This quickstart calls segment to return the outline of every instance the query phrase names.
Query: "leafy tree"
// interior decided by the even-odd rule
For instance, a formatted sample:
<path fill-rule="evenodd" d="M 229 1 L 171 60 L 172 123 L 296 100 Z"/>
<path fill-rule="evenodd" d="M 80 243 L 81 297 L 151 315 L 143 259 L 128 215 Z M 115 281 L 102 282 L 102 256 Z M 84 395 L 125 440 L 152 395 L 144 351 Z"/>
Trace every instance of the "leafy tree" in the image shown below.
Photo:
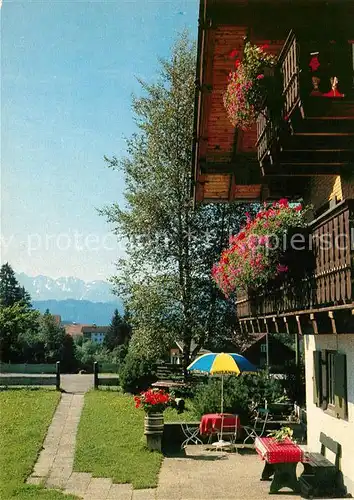
<path fill-rule="evenodd" d="M 6 307 L 0 307 L 0 360 L 6 362 L 13 361 L 28 361 L 28 345 L 32 345 L 31 339 L 36 333 L 38 329 L 38 323 L 40 315 L 38 311 L 31 310 L 26 304 L 21 301 Z M 25 355 L 26 359 L 23 359 L 24 354 L 23 350 L 27 342 L 26 354 Z"/>
<path fill-rule="evenodd" d="M 3 307 L 13 306 L 16 303 L 21 301 L 28 306 L 32 305 L 30 296 L 23 287 L 21 287 L 16 278 L 13 270 L 9 263 L 6 263 L 1 266 L 0 273 L 0 306 Z"/>
<path fill-rule="evenodd" d="M 112 351 L 117 347 L 124 344 L 128 343 L 130 338 L 131 332 L 131 328 L 129 324 L 122 317 L 117 309 L 114 312 L 110 326 L 104 340 L 104 345 L 108 350 Z"/>
<path fill-rule="evenodd" d="M 174 46 L 170 60 L 161 61 L 160 79 L 155 83 L 140 82 L 145 96 L 133 99 L 133 110 L 139 131 L 127 141 L 128 156 L 120 160 L 115 157 L 106 160 L 109 166 L 123 171 L 126 182 L 126 208 L 120 208 L 117 203 L 100 211 L 114 227 L 114 231 L 126 244 L 127 257 L 117 262 L 118 274 L 113 279 L 116 293 L 123 296 L 130 315 L 133 332 L 131 348 L 138 356 L 153 357 L 163 356 L 174 340 L 182 340 L 185 346 L 183 364 L 185 369 L 190 359 L 190 348 L 192 339 L 197 342 L 196 351 L 202 346 L 215 348 L 227 338 L 234 337 L 237 332 L 234 298 L 226 299 L 215 287 L 210 277 L 212 265 L 218 258 L 222 249 L 227 244 L 230 233 L 238 230 L 245 220 L 245 207 L 241 205 L 206 205 L 193 209 L 191 197 L 191 174 L 194 102 L 195 88 L 195 47 L 184 33 Z"/>
<path fill-rule="evenodd" d="M 72 337 L 66 334 L 65 329 L 56 323 L 55 318 L 47 310 L 44 315 L 41 316 L 39 327 L 39 336 L 44 346 L 45 363 L 55 363 L 57 360 L 61 362 L 63 370 L 71 370 L 76 366 L 75 357 L 75 346 Z"/>

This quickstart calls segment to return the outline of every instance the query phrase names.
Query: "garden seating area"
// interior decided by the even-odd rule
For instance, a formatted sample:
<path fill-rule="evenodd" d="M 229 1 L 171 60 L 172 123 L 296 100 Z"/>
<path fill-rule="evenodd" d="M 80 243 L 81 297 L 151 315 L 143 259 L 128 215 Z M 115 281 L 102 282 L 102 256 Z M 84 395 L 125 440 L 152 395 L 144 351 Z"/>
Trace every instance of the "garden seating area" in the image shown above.
<path fill-rule="evenodd" d="M 124 491 L 128 500 L 143 498 L 159 500 L 174 499 L 230 499 L 236 490 L 238 499 L 256 499 L 265 498 L 269 491 L 275 493 L 279 490 L 283 499 L 300 498 L 300 494 L 312 493 L 316 478 L 322 468 L 316 455 L 311 462 L 303 447 L 291 442 L 292 428 L 296 429 L 296 422 L 284 421 L 290 429 L 273 432 L 273 438 L 269 437 L 269 427 L 274 421 L 278 430 L 280 421 L 271 418 L 279 418 L 279 407 L 271 414 L 272 403 L 261 400 L 262 408 L 256 408 L 248 401 L 253 410 L 253 419 L 246 419 L 244 414 L 221 412 L 199 414 L 198 392 L 189 397 L 185 397 L 183 409 L 169 404 L 163 413 L 162 454 L 147 450 L 144 434 L 144 412 L 135 409 L 133 396 L 109 387 L 99 386 L 99 390 L 91 390 L 86 393 L 82 412 L 78 424 L 72 475 L 68 477 L 64 492 L 78 494 L 73 486 L 76 477 L 87 479 L 87 483 L 107 486 L 107 495 L 103 499 L 122 498 L 109 495 L 108 491 Z M 52 489 L 29 485 L 18 486 L 29 476 L 36 455 L 35 451 L 40 449 L 45 430 L 60 395 L 55 391 L 46 389 L 4 390 L 1 394 L 8 402 L 14 398 L 12 406 L 21 407 L 25 413 L 29 403 L 33 409 L 33 418 L 42 424 L 31 457 L 21 477 L 13 480 L 13 485 L 4 487 L 6 492 L 14 487 L 24 492 L 15 498 L 25 499 L 31 490 L 39 491 L 42 498 L 61 498 L 62 494 Z M 28 441 L 21 430 L 21 443 L 10 430 L 13 417 L 9 414 L 3 439 L 7 440 L 9 450 L 13 447 L 12 440 L 20 448 Z M 290 453 L 284 458 L 284 446 L 275 444 L 283 437 L 289 449 L 296 451 L 294 455 Z M 156 392 L 156 404 L 162 405 L 171 398 L 165 394 Z M 339 444 L 323 437 L 323 445 L 331 449 Z M 202 389 L 213 392 L 219 381 L 215 380 Z M 37 419 L 47 401 L 51 402 L 42 420 Z M 326 461 L 326 470 L 338 472 L 337 465 Z M 228 407 L 228 380 L 225 380 L 225 400 Z M 213 408 L 212 398 L 208 397 L 207 406 Z M 288 494 L 282 489 L 286 486 L 294 491 Z M 215 390 L 215 404 L 219 404 L 218 394 Z M 65 393 L 62 398 L 73 397 Z M 81 495 L 85 500 L 92 497 Z M 279 456 L 276 448 L 282 452 Z M 283 411 L 282 418 L 287 417 Z"/>

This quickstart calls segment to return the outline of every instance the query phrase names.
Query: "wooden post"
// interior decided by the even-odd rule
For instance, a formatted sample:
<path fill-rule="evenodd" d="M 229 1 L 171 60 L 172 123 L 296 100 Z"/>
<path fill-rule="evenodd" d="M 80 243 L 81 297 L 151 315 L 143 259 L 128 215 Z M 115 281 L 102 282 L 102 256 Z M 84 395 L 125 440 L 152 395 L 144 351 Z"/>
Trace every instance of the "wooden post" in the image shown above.
<path fill-rule="evenodd" d="M 310 319 L 312 323 L 314 334 L 318 334 L 318 327 L 316 319 L 315 314 L 311 313 L 310 315 Z"/>
<path fill-rule="evenodd" d="M 269 334 L 268 328 L 267 319 L 264 319 L 264 321 L 266 329 L 266 361 L 267 371 L 269 371 L 269 340 L 268 336 Z"/>
<path fill-rule="evenodd" d="M 332 332 L 335 334 L 337 334 L 336 322 L 335 320 L 333 311 L 329 311 L 328 314 L 329 317 L 331 321 L 332 328 Z"/>
<path fill-rule="evenodd" d="M 99 370 L 98 366 L 98 362 L 94 362 L 93 368 L 94 376 L 94 389 L 98 389 L 99 383 L 98 376 Z"/>
<path fill-rule="evenodd" d="M 60 389 L 60 361 L 57 361 L 56 364 L 56 390 L 59 391 Z"/>

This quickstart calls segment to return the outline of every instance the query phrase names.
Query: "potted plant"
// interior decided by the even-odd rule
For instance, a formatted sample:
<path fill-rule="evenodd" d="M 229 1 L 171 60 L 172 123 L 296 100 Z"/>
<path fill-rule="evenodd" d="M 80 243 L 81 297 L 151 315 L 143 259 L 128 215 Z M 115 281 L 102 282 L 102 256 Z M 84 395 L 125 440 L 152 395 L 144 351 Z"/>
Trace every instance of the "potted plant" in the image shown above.
<path fill-rule="evenodd" d="M 282 282 L 291 270 L 284 258 L 284 236 L 290 228 L 306 227 L 305 216 L 306 210 L 300 205 L 290 205 L 286 199 L 282 199 L 269 206 L 265 205 L 254 218 L 247 216 L 247 225 L 236 235 L 230 237 L 228 248 L 223 251 L 219 262 L 214 265 L 212 271 L 212 276 L 217 285 L 227 297 L 234 291 L 257 292 L 272 282 Z"/>
<path fill-rule="evenodd" d="M 159 389 L 151 388 L 146 391 L 144 391 L 138 396 L 134 396 L 135 407 L 144 409 L 145 413 L 144 424 L 144 433 L 146 437 L 148 449 L 153 450 L 161 451 L 161 446 L 164 424 L 163 413 L 166 408 L 171 404 L 172 400 L 171 396 L 166 392 Z"/>
<path fill-rule="evenodd" d="M 243 130 L 249 129 L 256 121 L 258 115 L 261 111 L 266 93 L 266 87 L 263 80 L 267 69 L 274 67 L 277 61 L 276 56 L 264 52 L 268 46 L 264 45 L 260 47 L 247 42 L 244 48 L 242 61 L 235 59 L 235 70 L 230 73 L 227 88 L 223 98 L 224 105 L 231 123 L 235 126 Z M 237 51 L 232 51 L 231 57 L 237 57 Z"/>

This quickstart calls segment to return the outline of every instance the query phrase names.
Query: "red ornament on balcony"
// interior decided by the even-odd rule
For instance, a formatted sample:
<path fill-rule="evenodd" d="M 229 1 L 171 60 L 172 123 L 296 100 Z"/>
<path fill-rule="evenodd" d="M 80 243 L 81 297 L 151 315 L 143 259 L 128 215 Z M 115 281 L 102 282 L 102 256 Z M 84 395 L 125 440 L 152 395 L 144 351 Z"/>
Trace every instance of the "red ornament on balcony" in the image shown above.
<path fill-rule="evenodd" d="M 317 56 L 313 56 L 309 64 L 310 67 L 312 71 L 318 71 L 316 70 L 320 67 L 320 63 L 318 59 L 318 56 L 316 55 Z"/>
<path fill-rule="evenodd" d="M 338 82 L 339 82 L 337 77 L 331 77 L 330 81 L 332 86 L 331 90 L 327 93 L 323 94 L 324 97 L 330 97 L 343 98 L 344 96 L 344 94 L 340 93 L 337 87 L 338 87 Z"/>

